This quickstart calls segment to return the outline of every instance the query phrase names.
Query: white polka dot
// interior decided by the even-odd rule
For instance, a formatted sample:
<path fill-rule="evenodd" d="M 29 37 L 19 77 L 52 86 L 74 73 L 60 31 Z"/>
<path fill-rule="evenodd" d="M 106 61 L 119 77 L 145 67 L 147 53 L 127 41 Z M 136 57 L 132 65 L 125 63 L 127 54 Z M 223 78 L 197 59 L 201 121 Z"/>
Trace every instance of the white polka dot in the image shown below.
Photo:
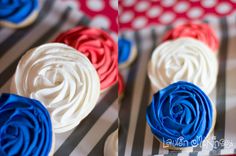
<path fill-rule="evenodd" d="M 182 25 L 182 24 L 186 23 L 187 20 L 184 18 L 177 18 L 179 19 L 175 21 L 173 25 L 176 26 Z"/>
<path fill-rule="evenodd" d="M 135 9 L 137 12 L 141 12 L 146 11 L 149 7 L 150 3 L 149 5 L 148 1 L 140 1 L 136 6 L 135 4 Z"/>
<path fill-rule="evenodd" d="M 232 6 L 228 3 L 221 3 L 217 5 L 216 10 L 217 12 L 221 14 L 225 14 L 229 12 L 232 8 Z"/>
<path fill-rule="evenodd" d="M 147 15 L 151 18 L 158 17 L 156 16 L 160 15 L 161 11 L 162 13 L 162 8 L 158 6 L 154 6 L 147 11 Z"/>
<path fill-rule="evenodd" d="M 104 16 L 100 15 L 99 15 L 97 16 L 96 16 L 92 19 L 91 24 L 91 26 L 100 27 L 105 28 L 109 28 L 110 26 L 110 22 L 108 18 Z"/>
<path fill-rule="evenodd" d="M 118 1 L 116 0 L 110 0 L 110 6 L 115 10 L 119 9 L 118 8 Z"/>
<path fill-rule="evenodd" d="M 200 8 L 196 7 L 195 8 L 191 8 L 188 12 L 187 15 L 191 18 L 196 18 L 200 17 L 203 13 L 203 10 L 199 7 Z"/>
<path fill-rule="evenodd" d="M 100 0 L 89 0 L 85 1 L 87 2 L 87 7 L 93 11 L 99 11 L 103 10 L 105 6 L 104 7 L 104 2 Z"/>
<path fill-rule="evenodd" d="M 134 13 L 132 11 L 129 11 L 122 13 L 120 17 L 120 22 L 122 23 L 126 23 L 131 21 L 134 16 Z"/>
<path fill-rule="evenodd" d="M 162 5 L 166 7 L 170 7 L 174 5 L 176 2 L 175 0 L 162 0 L 161 3 Z"/>
<path fill-rule="evenodd" d="M 217 3 L 217 0 L 204 0 L 202 1 L 201 2 L 202 6 L 208 8 L 214 7 Z"/>
<path fill-rule="evenodd" d="M 148 20 L 144 17 L 140 17 L 136 18 L 132 23 L 132 26 L 135 28 L 141 28 L 146 25 L 147 21 Z"/>
<path fill-rule="evenodd" d="M 179 2 L 174 6 L 174 10 L 178 13 L 182 13 L 185 12 L 189 9 L 189 5 L 190 6 L 188 2 L 184 1 L 180 2 Z"/>
<path fill-rule="evenodd" d="M 168 24 L 172 22 L 175 17 L 175 16 L 176 15 L 171 12 L 166 12 L 160 17 L 160 21 L 165 24 Z"/>
<path fill-rule="evenodd" d="M 236 3 L 236 0 L 231 0 L 231 2 Z"/>
<path fill-rule="evenodd" d="M 123 1 L 122 1 L 124 6 L 128 7 L 134 5 L 135 4 L 135 0 L 125 0 Z"/>
<path fill-rule="evenodd" d="M 215 14 L 208 14 L 204 16 L 204 18 L 205 20 L 210 21 L 213 23 L 217 23 L 218 21 L 218 19 Z"/>

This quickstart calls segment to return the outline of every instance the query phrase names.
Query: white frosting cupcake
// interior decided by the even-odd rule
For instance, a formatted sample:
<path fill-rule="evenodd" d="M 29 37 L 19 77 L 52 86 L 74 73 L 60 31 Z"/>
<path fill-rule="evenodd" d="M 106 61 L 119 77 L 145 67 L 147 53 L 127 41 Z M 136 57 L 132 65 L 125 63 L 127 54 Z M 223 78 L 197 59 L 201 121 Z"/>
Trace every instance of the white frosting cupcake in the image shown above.
<path fill-rule="evenodd" d="M 110 134 L 105 143 L 104 148 L 104 156 L 118 156 L 118 129 L 116 130 L 111 134 Z"/>
<path fill-rule="evenodd" d="M 148 75 L 151 82 L 152 88 L 154 92 L 155 92 L 166 87 L 170 84 L 181 80 L 191 82 L 198 86 L 208 94 L 210 94 L 214 87 L 215 86 L 218 72 L 218 63 L 216 57 L 210 48 L 203 43 L 197 40 L 190 38 L 180 38 L 178 39 L 164 42 L 154 50 L 150 61 L 148 65 Z"/>
<path fill-rule="evenodd" d="M 11 92 L 24 96 L 36 99 L 46 106 L 50 113 L 53 126 L 56 134 L 70 130 L 78 125 L 94 108 L 98 100 L 100 93 L 100 84 L 98 75 L 95 69 L 86 56 L 81 53 L 79 53 L 74 49 L 66 45 L 57 43 L 49 43 L 30 50 L 21 58 L 12 81 Z"/>

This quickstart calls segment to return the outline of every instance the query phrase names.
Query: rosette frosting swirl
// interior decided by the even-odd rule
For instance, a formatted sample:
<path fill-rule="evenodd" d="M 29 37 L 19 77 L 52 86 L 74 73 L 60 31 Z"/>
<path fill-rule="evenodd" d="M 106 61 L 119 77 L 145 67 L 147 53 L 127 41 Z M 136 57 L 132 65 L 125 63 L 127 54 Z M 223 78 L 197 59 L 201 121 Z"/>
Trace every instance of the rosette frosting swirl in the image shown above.
<path fill-rule="evenodd" d="M 73 47 L 87 56 L 96 69 L 100 79 L 101 89 L 102 90 L 103 90 L 111 86 L 117 82 L 118 65 L 117 60 L 118 52 L 117 48 L 117 44 L 111 37 L 111 36 L 101 29 L 84 27 L 76 27 L 74 28 L 69 30 L 61 34 L 56 38 L 55 42 L 61 42 Z"/>
<path fill-rule="evenodd" d="M 12 82 L 11 90 L 17 94 L 33 98 L 38 100 L 44 104 L 50 112 L 53 125 L 56 133 L 64 132 L 73 128 L 79 124 L 81 120 L 85 118 L 92 110 L 95 106 L 100 94 L 100 85 L 98 76 L 95 69 L 86 56 L 81 53 L 79 53 L 73 48 L 63 44 L 55 43 L 48 43 L 50 44 L 45 44 L 29 51 L 22 57 L 18 65 L 14 76 Z"/>
<path fill-rule="evenodd" d="M 167 32 L 163 39 L 163 41 L 176 39 L 182 37 L 190 37 L 198 40 L 206 44 L 215 52 L 217 52 L 219 47 L 219 41 L 215 33 L 211 27 L 209 25 L 201 23 L 188 23 L 181 25 Z"/>
<path fill-rule="evenodd" d="M 181 82 L 174 83 L 154 94 L 151 104 L 147 107 L 146 118 L 147 122 L 151 129 L 151 130 L 158 140 L 172 147 L 181 148 L 195 146 L 199 145 L 202 141 L 206 138 L 213 128 L 215 123 L 215 114 L 216 116 L 215 108 L 212 104 L 210 100 L 204 92 L 198 87 L 191 83 L 180 81 Z"/>
<path fill-rule="evenodd" d="M 43 156 L 49 155 L 52 145 L 53 134 L 52 133 L 52 126 L 49 114 L 47 110 L 39 101 L 19 96 L 12 94 L 2 94 L 0 97 L 0 155 L 4 156 L 7 155 L 24 155 L 28 156 L 29 155 L 40 156 L 45 155 Z"/>
<path fill-rule="evenodd" d="M 216 56 L 208 46 L 201 42 L 197 40 L 190 38 L 181 38 L 174 40 L 165 42 L 158 46 L 154 51 L 148 66 L 148 75 L 150 79 L 153 90 L 155 92 L 165 87 L 174 82 L 180 81 L 181 80 L 191 82 L 195 84 L 205 91 L 208 95 L 212 91 L 215 85 L 218 71 L 218 64 Z"/>
<path fill-rule="evenodd" d="M 0 1 L 0 21 L 10 22 L 13 23 L 18 24 L 22 22 L 28 18 L 33 12 L 39 9 L 39 4 L 38 0 L 2 0 L 4 1 Z"/>

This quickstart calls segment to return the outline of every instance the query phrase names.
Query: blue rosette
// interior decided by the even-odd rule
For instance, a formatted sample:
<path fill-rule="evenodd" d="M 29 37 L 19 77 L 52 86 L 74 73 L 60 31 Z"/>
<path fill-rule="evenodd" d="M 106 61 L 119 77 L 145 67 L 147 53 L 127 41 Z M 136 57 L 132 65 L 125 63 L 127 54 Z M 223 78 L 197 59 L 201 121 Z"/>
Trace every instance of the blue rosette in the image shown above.
<path fill-rule="evenodd" d="M 0 97 L 0 156 L 11 155 L 22 155 L 29 156 L 27 155 L 42 156 L 46 156 L 50 154 L 53 143 L 53 137 L 52 126 L 49 114 L 47 110 L 39 101 L 12 94 L 2 94 Z"/>
<path fill-rule="evenodd" d="M 131 41 L 124 38 L 119 38 L 118 43 L 118 60 L 119 68 L 125 68 L 129 66 L 135 59 L 137 55 L 137 51 L 134 45 Z"/>
<path fill-rule="evenodd" d="M 0 1 L 0 25 L 2 25 L 12 27 L 21 27 L 25 26 L 33 21 L 36 17 L 38 13 L 39 9 L 39 1 L 37 0 L 3 0 L 5 1 Z"/>
<path fill-rule="evenodd" d="M 170 85 L 154 94 L 152 100 L 151 104 L 147 107 L 146 116 L 147 123 L 150 127 L 152 132 L 158 140 L 162 142 L 168 148 L 180 149 L 190 147 L 194 147 L 202 143 L 203 140 L 207 138 L 211 131 L 212 131 L 215 124 L 216 111 L 214 106 L 209 98 L 200 88 L 193 84 L 188 82 L 180 81 Z"/>

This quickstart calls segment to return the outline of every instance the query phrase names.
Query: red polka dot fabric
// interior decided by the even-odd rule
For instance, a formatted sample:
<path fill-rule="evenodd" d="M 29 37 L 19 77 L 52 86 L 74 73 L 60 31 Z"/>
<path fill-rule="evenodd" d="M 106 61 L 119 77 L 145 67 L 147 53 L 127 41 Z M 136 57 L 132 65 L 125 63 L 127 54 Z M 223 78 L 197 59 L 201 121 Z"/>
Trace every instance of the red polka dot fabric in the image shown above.
<path fill-rule="evenodd" d="M 85 14 L 91 18 L 91 24 L 89 25 L 93 26 L 105 28 L 113 31 L 114 32 L 118 33 L 118 26 L 117 22 L 118 14 L 118 0 L 69 0 L 67 1 L 72 1 L 77 3 L 77 8 Z"/>
<path fill-rule="evenodd" d="M 171 24 L 182 23 L 187 21 L 191 21 L 207 19 L 213 19 L 228 15 L 234 12 L 236 7 L 236 0 L 196 0 L 192 1 L 186 0 L 151 0 L 119 0 L 119 16 L 118 15 L 118 0 L 64 0 L 67 1 L 71 1 L 76 2 L 78 9 L 91 18 L 91 26 L 101 27 L 112 30 L 112 31 L 117 33 L 119 27 L 119 31 L 128 30 L 136 30 L 141 29 L 147 27 L 151 25 L 160 26 L 165 26 Z M 118 18 L 119 18 L 119 26 L 117 25 Z"/>
<path fill-rule="evenodd" d="M 185 0 L 164 0 L 158 1 L 136 0 L 120 0 L 119 3 L 119 29 L 122 30 L 131 29 L 135 30 L 143 28 L 152 25 L 156 25 L 158 26 L 163 25 L 174 24 L 178 22 L 192 21 L 197 20 L 202 20 L 206 18 L 217 18 L 231 14 L 236 6 L 236 0 L 197 0 L 193 1 Z"/>

